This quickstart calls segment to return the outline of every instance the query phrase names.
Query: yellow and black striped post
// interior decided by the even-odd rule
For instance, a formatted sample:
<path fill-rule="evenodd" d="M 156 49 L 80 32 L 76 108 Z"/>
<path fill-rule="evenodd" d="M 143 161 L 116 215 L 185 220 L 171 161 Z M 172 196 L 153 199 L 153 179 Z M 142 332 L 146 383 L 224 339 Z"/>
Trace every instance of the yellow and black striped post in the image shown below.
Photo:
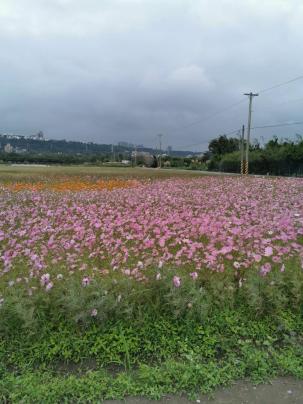
<path fill-rule="evenodd" d="M 244 173 L 244 136 L 245 128 L 243 124 L 242 129 L 242 134 L 240 138 L 240 156 L 241 160 L 240 165 L 240 170 L 242 176 Z"/>
<path fill-rule="evenodd" d="M 248 161 L 245 161 L 245 175 L 248 175 L 248 170 L 249 168 Z"/>
<path fill-rule="evenodd" d="M 245 161 L 241 160 L 241 169 L 240 167 L 241 175 L 245 174 L 244 173 L 244 162 Z"/>

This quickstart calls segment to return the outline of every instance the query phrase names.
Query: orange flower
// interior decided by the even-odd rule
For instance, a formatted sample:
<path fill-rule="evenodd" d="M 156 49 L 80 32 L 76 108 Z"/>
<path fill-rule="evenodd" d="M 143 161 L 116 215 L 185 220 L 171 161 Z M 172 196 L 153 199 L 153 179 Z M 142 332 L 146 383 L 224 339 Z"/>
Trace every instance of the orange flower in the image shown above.
<path fill-rule="evenodd" d="M 60 180 L 46 182 L 26 183 L 15 183 L 6 185 L 5 188 L 15 192 L 28 190 L 31 191 L 38 191 L 49 190 L 59 192 L 72 191 L 76 192 L 83 191 L 89 191 L 112 190 L 118 188 L 126 188 L 138 186 L 140 182 L 136 180 L 113 179 L 107 180 L 99 179 L 95 182 L 91 180 L 83 179 L 77 177 L 72 179 L 66 179 L 64 178 Z"/>

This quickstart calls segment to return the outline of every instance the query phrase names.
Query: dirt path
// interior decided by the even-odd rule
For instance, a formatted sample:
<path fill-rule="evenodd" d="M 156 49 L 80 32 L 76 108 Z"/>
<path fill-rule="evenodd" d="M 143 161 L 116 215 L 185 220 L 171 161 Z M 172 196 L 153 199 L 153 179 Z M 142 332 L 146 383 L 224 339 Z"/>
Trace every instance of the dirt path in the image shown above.
<path fill-rule="evenodd" d="M 280 378 L 272 381 L 272 383 L 255 386 L 247 382 L 238 382 L 230 388 L 221 388 L 214 394 L 213 398 L 209 398 L 206 396 L 201 396 L 197 401 L 191 401 L 182 397 L 169 397 L 156 401 L 140 398 L 129 398 L 125 400 L 117 400 L 105 401 L 106 404 L 149 404 L 153 403 L 162 404 L 190 404 L 194 402 L 202 404 L 285 404 L 303 404 L 303 380 L 299 380 L 292 378 Z"/>

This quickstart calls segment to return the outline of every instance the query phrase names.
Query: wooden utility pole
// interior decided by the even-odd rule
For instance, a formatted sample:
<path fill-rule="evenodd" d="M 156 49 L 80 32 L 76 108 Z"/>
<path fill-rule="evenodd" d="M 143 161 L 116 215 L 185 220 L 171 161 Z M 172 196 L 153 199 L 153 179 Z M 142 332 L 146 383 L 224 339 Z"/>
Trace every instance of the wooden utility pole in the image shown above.
<path fill-rule="evenodd" d="M 115 160 L 115 157 L 114 144 L 112 144 L 111 147 L 112 158 L 112 162 L 116 161 Z"/>
<path fill-rule="evenodd" d="M 248 175 L 249 169 L 249 156 L 250 136 L 251 125 L 252 107 L 252 101 L 253 97 L 257 96 L 260 94 L 250 92 L 250 93 L 243 94 L 249 97 L 249 105 L 248 120 L 247 133 L 247 137 L 245 163 L 245 174 Z"/>
<path fill-rule="evenodd" d="M 135 145 L 135 166 L 137 166 L 137 145 Z"/>

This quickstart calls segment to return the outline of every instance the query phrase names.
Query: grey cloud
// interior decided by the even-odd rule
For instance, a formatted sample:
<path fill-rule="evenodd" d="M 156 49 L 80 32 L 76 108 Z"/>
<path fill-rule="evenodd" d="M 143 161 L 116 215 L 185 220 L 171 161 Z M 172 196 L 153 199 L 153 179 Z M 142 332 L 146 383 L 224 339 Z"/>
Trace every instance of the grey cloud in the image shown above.
<path fill-rule="evenodd" d="M 244 98 L 243 92 L 259 90 L 300 75 L 303 71 L 303 61 L 300 50 L 303 38 L 303 3 L 296 0 L 248 0 L 244 2 L 240 0 L 113 0 L 109 1 L 89 0 L 22 0 L 2 0 L 0 4 L 0 40 L 1 44 L 0 65 L 0 99 L 1 133 L 14 131 L 30 134 L 42 129 L 48 137 L 86 140 L 109 143 L 121 140 L 154 145 L 157 133 L 164 133 L 163 143 L 180 147 L 200 143 L 192 148 L 198 150 L 206 149 L 208 140 L 217 135 L 240 127 L 247 119 L 247 101 L 211 118 L 218 111 Z M 260 95 L 254 102 L 254 125 L 260 125 L 275 122 L 302 120 L 302 80 Z M 289 136 L 302 132 L 302 127 L 256 130 L 253 136 L 268 138 L 274 134 Z M 202 120 L 197 126 L 189 124 Z"/>

